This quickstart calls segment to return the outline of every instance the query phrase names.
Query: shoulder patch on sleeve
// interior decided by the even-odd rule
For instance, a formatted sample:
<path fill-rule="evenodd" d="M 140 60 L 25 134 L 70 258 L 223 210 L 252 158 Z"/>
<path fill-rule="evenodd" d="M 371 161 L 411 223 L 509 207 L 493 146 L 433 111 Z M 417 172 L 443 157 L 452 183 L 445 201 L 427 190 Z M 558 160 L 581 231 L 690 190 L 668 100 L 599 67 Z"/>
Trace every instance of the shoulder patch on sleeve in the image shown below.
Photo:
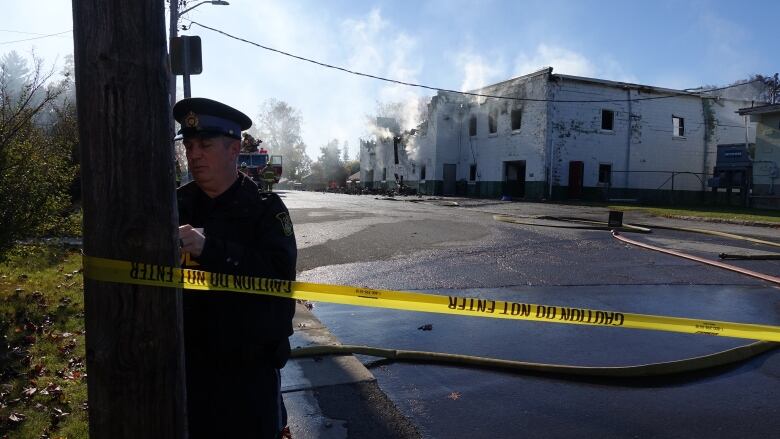
<path fill-rule="evenodd" d="M 284 234 L 289 237 L 293 235 L 293 225 L 290 217 L 288 212 L 281 212 L 276 215 L 276 218 L 280 221 Z"/>

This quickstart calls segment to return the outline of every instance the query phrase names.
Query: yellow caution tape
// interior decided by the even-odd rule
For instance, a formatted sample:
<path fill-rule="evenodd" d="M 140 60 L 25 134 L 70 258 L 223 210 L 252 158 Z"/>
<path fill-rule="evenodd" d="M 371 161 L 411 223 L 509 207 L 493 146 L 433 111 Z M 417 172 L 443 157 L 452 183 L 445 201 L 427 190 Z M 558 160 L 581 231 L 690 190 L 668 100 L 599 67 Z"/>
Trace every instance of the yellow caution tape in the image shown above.
<path fill-rule="evenodd" d="M 373 307 L 459 315 L 595 326 L 655 330 L 780 342 L 780 326 L 749 324 L 607 311 L 573 307 L 531 304 L 519 302 L 502 301 L 479 297 L 450 296 L 280 280 L 202 271 L 152 264 L 116 260 L 84 256 L 84 273 L 86 278 L 99 281 L 177 288 L 188 290 L 229 291 L 265 295 L 304 300 Z"/>

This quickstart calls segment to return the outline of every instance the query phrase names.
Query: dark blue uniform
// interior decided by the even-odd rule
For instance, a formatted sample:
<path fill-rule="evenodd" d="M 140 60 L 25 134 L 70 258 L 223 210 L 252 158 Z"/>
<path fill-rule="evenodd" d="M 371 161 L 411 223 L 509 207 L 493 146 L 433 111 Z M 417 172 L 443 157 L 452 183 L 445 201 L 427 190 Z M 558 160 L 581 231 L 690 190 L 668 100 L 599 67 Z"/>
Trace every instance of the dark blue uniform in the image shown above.
<path fill-rule="evenodd" d="M 279 389 L 279 369 L 286 363 L 290 350 L 288 338 L 293 332 L 294 300 L 230 292 L 202 292 L 188 291 L 183 296 L 183 308 L 189 428 L 190 437 L 230 438 L 234 437 L 273 438 L 279 434 L 286 419 Z M 207 271 L 289 280 L 294 280 L 297 254 L 295 239 L 288 211 L 277 194 L 260 192 L 253 181 L 239 173 L 236 182 L 225 192 L 213 199 L 206 195 L 193 181 L 177 190 L 180 223 L 203 229 L 206 240 L 201 256 L 193 259 L 198 265 L 191 268 Z"/>

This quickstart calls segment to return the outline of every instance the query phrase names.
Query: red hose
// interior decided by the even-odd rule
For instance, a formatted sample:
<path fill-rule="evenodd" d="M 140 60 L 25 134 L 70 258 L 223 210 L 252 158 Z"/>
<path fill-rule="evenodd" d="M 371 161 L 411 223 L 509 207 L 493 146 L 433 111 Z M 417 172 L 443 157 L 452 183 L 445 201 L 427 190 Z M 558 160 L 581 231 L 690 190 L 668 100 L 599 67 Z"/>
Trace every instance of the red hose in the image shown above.
<path fill-rule="evenodd" d="M 780 277 L 757 272 L 721 262 L 700 257 L 643 243 L 621 236 L 619 232 L 612 230 L 612 236 L 623 242 L 644 248 L 679 257 L 699 262 L 724 269 L 767 281 L 775 284 L 780 285 Z"/>

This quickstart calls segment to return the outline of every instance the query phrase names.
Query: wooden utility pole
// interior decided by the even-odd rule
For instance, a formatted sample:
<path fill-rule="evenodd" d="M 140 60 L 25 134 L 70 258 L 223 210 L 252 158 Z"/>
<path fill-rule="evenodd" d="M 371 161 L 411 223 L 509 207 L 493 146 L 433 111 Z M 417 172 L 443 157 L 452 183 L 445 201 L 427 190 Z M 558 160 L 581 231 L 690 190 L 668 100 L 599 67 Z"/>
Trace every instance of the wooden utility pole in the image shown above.
<path fill-rule="evenodd" d="M 84 224 L 84 249 L 85 255 L 169 265 L 178 265 L 177 228 L 173 158 L 168 93 L 169 80 L 163 0 L 73 0 L 73 14 L 78 120 L 80 137 Z M 90 438 L 186 438 L 185 389 L 182 338 L 181 291 L 172 289 L 100 282 L 85 279 L 85 306 Z"/>

